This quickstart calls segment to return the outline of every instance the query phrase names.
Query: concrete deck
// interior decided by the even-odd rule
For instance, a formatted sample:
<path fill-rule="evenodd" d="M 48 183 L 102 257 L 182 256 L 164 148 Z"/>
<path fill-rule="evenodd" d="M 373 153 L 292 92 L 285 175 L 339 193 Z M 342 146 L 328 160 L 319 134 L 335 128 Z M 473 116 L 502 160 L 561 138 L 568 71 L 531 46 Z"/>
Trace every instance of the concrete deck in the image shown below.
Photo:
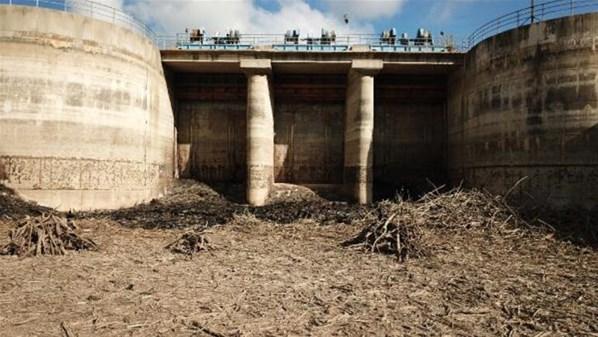
<path fill-rule="evenodd" d="M 163 67 L 168 70 L 175 72 L 215 73 L 242 73 L 240 65 L 242 59 L 271 59 L 273 73 L 308 73 L 331 74 L 348 73 L 354 60 L 381 60 L 384 65 L 380 73 L 437 74 L 447 74 L 463 65 L 465 54 L 456 52 L 446 53 L 403 53 L 364 51 L 330 52 L 301 52 L 249 50 L 232 51 L 224 50 L 161 50 Z"/>

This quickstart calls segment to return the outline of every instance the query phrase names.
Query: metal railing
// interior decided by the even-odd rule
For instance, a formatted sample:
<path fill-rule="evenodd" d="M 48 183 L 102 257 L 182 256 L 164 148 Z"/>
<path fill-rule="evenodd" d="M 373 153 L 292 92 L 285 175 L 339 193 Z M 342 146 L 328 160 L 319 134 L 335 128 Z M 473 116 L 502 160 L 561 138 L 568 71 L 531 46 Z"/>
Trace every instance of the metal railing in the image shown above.
<path fill-rule="evenodd" d="M 56 10 L 70 12 L 94 18 L 99 20 L 104 21 L 132 30 L 145 36 L 155 42 L 156 40 L 156 34 L 146 25 L 141 21 L 121 10 L 101 3 L 87 0 L 0 0 L 0 5 L 12 5 L 29 6 Z"/>
<path fill-rule="evenodd" d="M 507 30 L 534 23 L 565 16 L 598 11 L 598 0 L 551 0 L 535 4 L 506 14 L 486 23 L 475 30 L 467 39 L 465 43 L 468 50 L 481 41 L 489 37 Z"/>
<path fill-rule="evenodd" d="M 101 3 L 89 0 L 0 0 L 0 5 L 13 5 L 37 7 L 74 13 L 86 16 L 124 27 L 141 34 L 153 41 L 157 47 L 163 50 L 172 49 L 230 49 L 234 50 L 251 49 L 261 46 L 269 46 L 276 50 L 299 51 L 345 51 L 356 45 L 364 45 L 369 46 L 371 50 L 405 52 L 441 52 L 452 51 L 458 49 L 446 38 L 430 40 L 404 39 L 396 37 L 391 41 L 383 39 L 379 34 L 360 34 L 338 35 L 333 38 L 304 36 L 290 43 L 284 34 L 241 34 L 232 41 L 228 37 L 215 35 L 207 37 L 200 43 L 191 40 L 188 34 L 179 34 L 170 36 L 162 35 L 156 35 L 146 24 L 120 9 Z"/>
<path fill-rule="evenodd" d="M 398 37 L 392 41 L 385 40 L 378 34 L 356 34 L 338 35 L 332 40 L 327 40 L 320 37 L 302 37 L 297 41 L 289 43 L 284 34 L 241 34 L 233 44 L 224 36 L 210 36 L 200 43 L 191 42 L 187 34 L 181 34 L 169 36 L 158 36 L 144 23 L 122 10 L 101 3 L 88 0 L 0 0 L 0 5 L 18 5 L 44 8 L 76 13 L 111 23 L 138 32 L 151 40 L 161 49 L 251 49 L 257 46 L 271 46 L 275 49 L 300 51 L 307 50 L 342 51 L 356 45 L 366 45 L 372 50 L 382 51 L 427 52 L 448 52 L 457 50 L 465 51 L 471 48 L 484 39 L 510 29 L 533 23 L 570 15 L 598 11 L 598 0 L 549 0 L 508 13 L 486 23 L 475 30 L 461 45 L 456 45 L 451 38 L 436 38 L 431 41 L 420 41 L 416 39 L 410 39 L 403 41 Z"/>
<path fill-rule="evenodd" d="M 267 46 L 275 50 L 298 51 L 343 51 L 357 45 L 368 46 L 370 50 L 385 51 L 393 51 L 442 52 L 453 51 L 457 49 L 449 38 L 422 39 L 403 39 L 396 37 L 392 40 L 383 38 L 378 34 L 357 34 L 337 35 L 333 38 L 327 37 L 299 37 L 293 41 L 289 41 L 288 37 L 283 34 L 241 34 L 235 37 L 223 36 L 217 34 L 212 36 L 203 36 L 199 39 L 192 39 L 188 33 L 156 37 L 156 43 L 161 50 L 176 49 L 206 50 L 221 49 L 237 50 L 252 49 L 259 46 Z"/>

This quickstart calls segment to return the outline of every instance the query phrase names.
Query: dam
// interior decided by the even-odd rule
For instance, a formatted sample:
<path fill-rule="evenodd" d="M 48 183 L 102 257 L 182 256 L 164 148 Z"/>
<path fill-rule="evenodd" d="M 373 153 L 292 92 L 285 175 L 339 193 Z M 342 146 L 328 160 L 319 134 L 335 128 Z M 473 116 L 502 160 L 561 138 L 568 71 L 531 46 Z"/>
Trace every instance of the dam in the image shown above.
<path fill-rule="evenodd" d="M 275 183 L 290 183 L 333 192 L 356 203 L 369 203 L 380 196 L 389 198 L 402 189 L 418 194 L 439 185 L 476 187 L 510 196 L 519 202 L 556 208 L 598 208 L 598 54 L 598 12 L 562 16 L 513 27 L 492 35 L 483 29 L 470 46 L 459 48 L 427 43 L 380 40 L 330 40 L 313 44 L 286 40 L 254 43 L 241 40 L 207 43 L 157 41 L 147 34 L 142 25 L 122 26 L 129 19 L 107 21 L 75 11 L 0 3 L 0 182 L 25 198 L 61 210 L 78 210 L 126 207 L 165 195 L 175 178 L 192 178 L 207 183 L 244 184 L 247 204 L 264 206 Z"/>

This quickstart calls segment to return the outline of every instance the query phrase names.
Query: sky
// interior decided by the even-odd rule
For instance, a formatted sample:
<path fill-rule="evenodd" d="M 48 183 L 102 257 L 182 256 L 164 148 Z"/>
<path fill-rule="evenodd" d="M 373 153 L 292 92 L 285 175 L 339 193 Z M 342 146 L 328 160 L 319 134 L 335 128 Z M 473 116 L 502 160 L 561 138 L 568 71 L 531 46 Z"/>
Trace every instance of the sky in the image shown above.
<path fill-rule="evenodd" d="M 463 40 L 480 25 L 501 15 L 529 5 L 530 0 L 94 0 L 118 7 L 121 7 L 147 24 L 159 34 L 173 34 L 183 31 L 187 28 L 205 28 L 208 34 L 222 33 L 230 29 L 237 29 L 242 33 L 260 33 L 281 34 L 290 29 L 299 29 L 302 35 L 318 35 L 321 28 L 337 31 L 337 35 L 357 33 L 373 34 L 394 27 L 399 33 L 406 32 L 413 37 L 419 27 L 428 29 L 437 37 L 440 31 L 454 35 L 456 40 Z M 344 21 L 345 14 L 349 21 L 348 25 Z"/>

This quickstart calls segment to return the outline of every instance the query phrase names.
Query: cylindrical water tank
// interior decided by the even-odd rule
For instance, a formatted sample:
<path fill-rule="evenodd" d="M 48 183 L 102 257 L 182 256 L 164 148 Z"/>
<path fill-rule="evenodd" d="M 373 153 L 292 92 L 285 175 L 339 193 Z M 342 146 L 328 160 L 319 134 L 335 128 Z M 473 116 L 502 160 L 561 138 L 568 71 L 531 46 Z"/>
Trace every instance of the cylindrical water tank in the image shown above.
<path fill-rule="evenodd" d="M 172 110 L 162 69 L 159 51 L 149 39 L 128 29 L 88 17 L 59 11 L 29 7 L 2 5 L 0 9 L 0 182 L 24 197 L 44 205 L 64 210 L 73 210 L 123 207 L 149 200 L 162 194 L 173 180 L 173 149 L 174 131 Z"/>

